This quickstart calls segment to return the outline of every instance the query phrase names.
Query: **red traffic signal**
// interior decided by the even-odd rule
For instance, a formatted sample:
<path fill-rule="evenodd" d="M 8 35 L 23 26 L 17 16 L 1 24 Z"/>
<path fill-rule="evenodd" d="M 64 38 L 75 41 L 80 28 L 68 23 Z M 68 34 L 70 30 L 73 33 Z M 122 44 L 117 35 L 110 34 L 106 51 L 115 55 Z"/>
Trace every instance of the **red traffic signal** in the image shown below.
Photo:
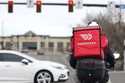
<path fill-rule="evenodd" d="M 69 12 L 73 12 L 73 0 L 68 0 L 68 10 Z"/>
<path fill-rule="evenodd" d="M 11 13 L 13 12 L 13 1 L 8 1 L 8 12 Z"/>
<path fill-rule="evenodd" d="M 39 13 L 41 12 L 41 8 L 42 2 L 41 0 L 37 0 L 36 3 L 36 12 Z"/>

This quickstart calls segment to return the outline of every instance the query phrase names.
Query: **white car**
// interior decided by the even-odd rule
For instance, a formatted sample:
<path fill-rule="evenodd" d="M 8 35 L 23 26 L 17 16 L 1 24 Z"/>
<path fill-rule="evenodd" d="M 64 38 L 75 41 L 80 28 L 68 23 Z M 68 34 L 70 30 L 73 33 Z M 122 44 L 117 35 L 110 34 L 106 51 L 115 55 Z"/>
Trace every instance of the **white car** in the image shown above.
<path fill-rule="evenodd" d="M 25 54 L 18 52 L 14 51 L 0 50 L 0 83 L 3 82 L 7 82 L 5 81 L 12 82 L 16 82 L 25 83 L 23 82 L 30 83 L 28 82 L 33 83 L 48 83 L 60 81 L 64 81 L 68 80 L 69 76 L 69 71 L 66 66 L 59 63 L 48 61 L 41 61 L 26 55 L 27 54 Z"/>

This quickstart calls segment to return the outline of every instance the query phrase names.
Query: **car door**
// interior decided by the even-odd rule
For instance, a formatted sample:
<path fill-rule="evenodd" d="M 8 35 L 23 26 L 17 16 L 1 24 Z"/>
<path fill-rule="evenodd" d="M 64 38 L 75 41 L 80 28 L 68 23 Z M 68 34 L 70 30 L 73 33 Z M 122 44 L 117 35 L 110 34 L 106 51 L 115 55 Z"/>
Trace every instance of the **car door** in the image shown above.
<path fill-rule="evenodd" d="M 0 59 L 2 59 L 0 63 L 0 80 L 4 80 L 7 81 L 5 80 L 12 81 L 26 81 L 30 80 L 30 78 L 32 75 L 31 70 L 32 64 L 29 60 L 29 64 L 27 65 L 22 63 L 21 61 L 24 59 L 26 59 L 26 58 L 19 56 L 15 54 L 7 53 L 0 53 L 0 57 L 3 57 Z"/>
<path fill-rule="evenodd" d="M 3 62 L 3 55 L 0 54 L 0 81 L 2 81 L 6 80 L 5 73 L 6 72 L 7 73 L 5 69 L 5 64 L 7 63 Z"/>

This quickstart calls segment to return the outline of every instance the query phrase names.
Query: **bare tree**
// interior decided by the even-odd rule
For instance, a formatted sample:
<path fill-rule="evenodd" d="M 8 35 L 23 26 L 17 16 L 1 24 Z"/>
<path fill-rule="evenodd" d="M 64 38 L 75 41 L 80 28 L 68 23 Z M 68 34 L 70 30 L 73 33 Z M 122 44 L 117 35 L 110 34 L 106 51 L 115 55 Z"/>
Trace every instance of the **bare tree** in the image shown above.
<path fill-rule="evenodd" d="M 84 19 L 85 23 L 91 22 L 90 21 L 94 20 L 100 25 L 107 35 L 108 39 L 109 39 L 109 43 L 110 47 L 114 49 L 116 51 L 120 53 L 121 55 L 120 59 L 122 62 L 123 63 L 123 58 L 124 60 L 123 56 L 124 57 L 123 55 L 124 47 L 123 43 L 125 38 L 125 33 L 124 35 L 125 29 L 125 24 L 122 22 L 121 21 L 119 25 L 119 21 L 118 23 L 114 23 L 107 17 L 109 16 L 99 13 L 101 14 L 96 15 L 98 16 L 93 16 L 89 14 L 87 15 L 85 21 Z M 123 66 L 122 64 L 121 68 L 122 70 Z"/>

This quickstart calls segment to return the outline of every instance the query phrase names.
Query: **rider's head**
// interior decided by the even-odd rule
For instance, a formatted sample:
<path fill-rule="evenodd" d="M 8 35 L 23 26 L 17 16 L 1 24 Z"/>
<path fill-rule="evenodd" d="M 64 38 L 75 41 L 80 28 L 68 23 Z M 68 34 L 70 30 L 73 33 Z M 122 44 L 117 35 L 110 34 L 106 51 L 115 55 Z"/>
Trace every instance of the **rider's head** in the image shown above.
<path fill-rule="evenodd" d="M 106 35 L 106 34 L 103 30 L 101 26 L 100 26 L 99 25 L 96 21 L 92 20 L 94 21 L 90 21 L 88 24 L 88 26 L 99 26 L 100 30 L 101 30 L 101 35 Z"/>
<path fill-rule="evenodd" d="M 97 22 L 95 21 L 90 21 L 88 24 L 88 26 L 99 26 Z"/>

